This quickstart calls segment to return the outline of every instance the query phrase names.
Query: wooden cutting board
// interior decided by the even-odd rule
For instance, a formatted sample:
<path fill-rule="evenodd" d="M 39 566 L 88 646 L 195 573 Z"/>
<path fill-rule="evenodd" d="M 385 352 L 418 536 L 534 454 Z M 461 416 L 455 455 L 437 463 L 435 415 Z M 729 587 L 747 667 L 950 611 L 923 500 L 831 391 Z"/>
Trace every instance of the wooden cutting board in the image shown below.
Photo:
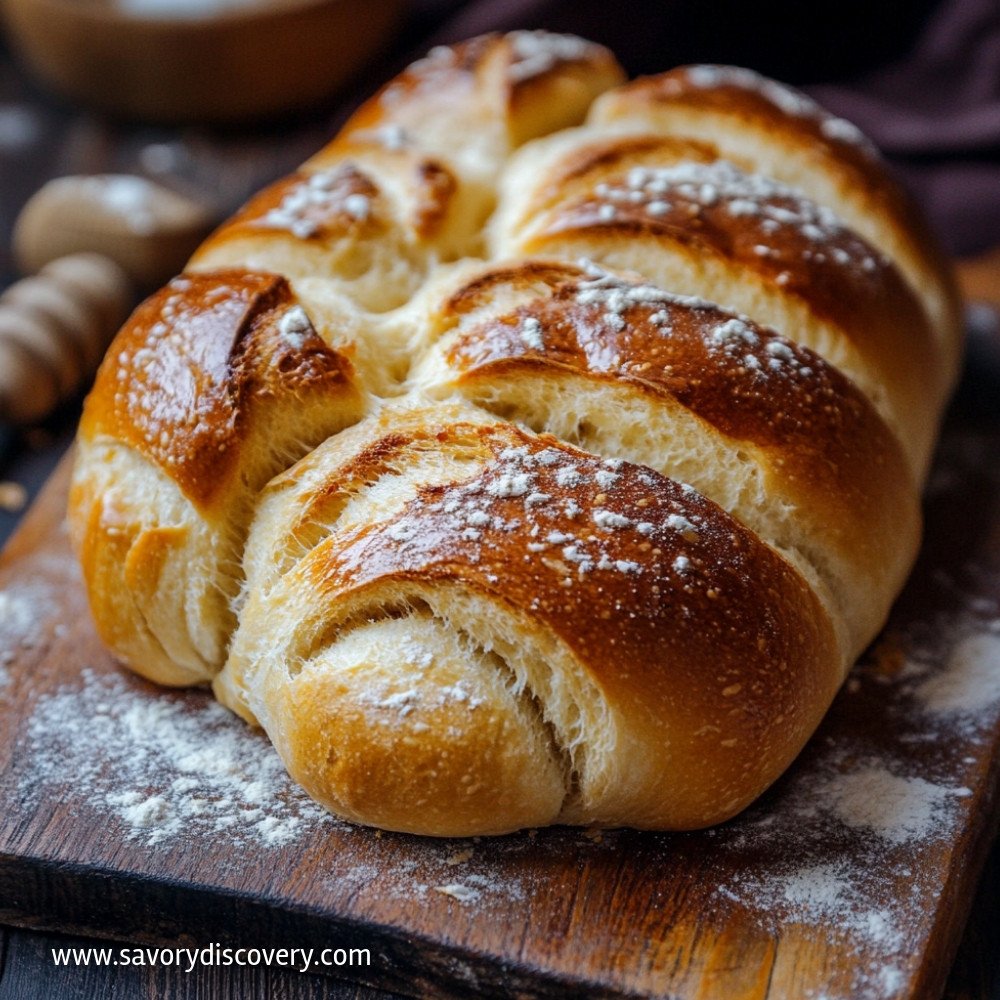
<path fill-rule="evenodd" d="M 943 986 L 997 819 L 1000 756 L 1000 420 L 952 417 L 926 498 L 927 540 L 918 565 L 882 639 L 854 672 L 820 730 L 788 774 L 744 816 L 714 831 L 674 835 L 551 829 L 502 838 L 441 842 L 350 827 L 325 816 L 289 784 L 265 738 L 226 714 L 203 692 L 164 692 L 117 670 L 93 633 L 63 521 L 68 469 L 59 470 L 0 560 L 0 921 L 142 942 L 370 948 L 371 967 L 325 970 L 411 995 L 634 996 L 831 999 L 936 996 Z"/>

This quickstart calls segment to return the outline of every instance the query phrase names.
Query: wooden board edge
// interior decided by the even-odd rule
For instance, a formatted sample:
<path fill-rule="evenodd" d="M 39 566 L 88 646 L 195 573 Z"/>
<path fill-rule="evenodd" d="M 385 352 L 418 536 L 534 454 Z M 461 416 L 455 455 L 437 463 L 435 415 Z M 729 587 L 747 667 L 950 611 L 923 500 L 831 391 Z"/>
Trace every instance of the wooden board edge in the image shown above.
<path fill-rule="evenodd" d="M 17 526 L 0 550 L 0 570 L 20 559 L 30 557 L 39 546 L 39 540 L 52 531 L 52 508 L 63 510 L 56 523 L 56 527 L 65 520 L 66 503 L 75 455 L 75 447 L 71 445 L 60 459 L 19 522 Z"/>
<path fill-rule="evenodd" d="M 414 997 L 436 996 L 446 1000 L 466 1000 L 471 994 L 489 1000 L 517 997 L 529 1000 L 637 1000 L 652 996 L 584 979 L 568 979 L 549 970 L 508 963 L 495 956 L 470 954 L 394 927 L 336 919 L 329 914 L 303 907 L 289 906 L 213 886 L 197 886 L 170 879 L 141 878 L 130 873 L 0 853 L 0 922 L 33 930 L 54 931 L 139 945 L 202 947 L 211 942 L 242 947 L 370 948 L 373 958 L 371 969 L 343 966 L 321 972 L 335 978 Z M 197 941 L 190 931 L 196 912 L 199 930 Z M 150 915 L 137 925 L 135 913 Z"/>
<path fill-rule="evenodd" d="M 939 998 L 943 996 L 975 901 L 976 894 L 990 853 L 1000 836 L 1000 767 L 993 767 L 990 787 L 985 793 L 977 811 L 983 820 L 971 823 L 967 834 L 954 845 L 949 873 L 931 932 L 941 943 L 934 955 L 927 951 L 915 978 L 915 997 Z"/>

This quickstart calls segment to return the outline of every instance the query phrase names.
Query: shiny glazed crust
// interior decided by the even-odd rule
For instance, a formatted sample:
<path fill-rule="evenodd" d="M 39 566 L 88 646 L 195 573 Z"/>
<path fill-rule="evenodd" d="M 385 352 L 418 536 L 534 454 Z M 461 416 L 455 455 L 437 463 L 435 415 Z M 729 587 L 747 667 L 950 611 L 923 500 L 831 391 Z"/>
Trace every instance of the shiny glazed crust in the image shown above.
<path fill-rule="evenodd" d="M 441 836 L 498 833 L 555 822 L 682 830 L 722 821 L 745 807 L 786 768 L 818 724 L 852 661 L 879 630 L 919 545 L 919 491 L 960 352 L 952 276 L 918 217 L 863 138 L 792 91 L 730 67 L 690 67 L 628 85 L 607 50 L 571 37 L 515 31 L 432 51 L 365 104 L 324 151 L 256 197 L 204 243 L 183 275 L 137 309 L 109 351 L 82 419 L 69 515 L 97 625 L 109 646 L 129 667 L 162 684 L 211 683 L 220 701 L 267 732 L 292 775 L 331 812 L 366 824 Z"/>
<path fill-rule="evenodd" d="M 743 68 L 703 65 L 678 68 L 660 75 L 639 79 L 601 97 L 592 106 L 589 120 L 598 125 L 655 130 L 708 142 L 721 155 L 796 187 L 819 204 L 833 208 L 846 224 L 890 259 L 922 302 L 942 352 L 942 381 L 950 387 L 958 376 L 962 338 L 960 299 L 953 272 L 917 206 L 886 169 L 879 152 L 854 124 L 831 115 L 802 93 Z"/>

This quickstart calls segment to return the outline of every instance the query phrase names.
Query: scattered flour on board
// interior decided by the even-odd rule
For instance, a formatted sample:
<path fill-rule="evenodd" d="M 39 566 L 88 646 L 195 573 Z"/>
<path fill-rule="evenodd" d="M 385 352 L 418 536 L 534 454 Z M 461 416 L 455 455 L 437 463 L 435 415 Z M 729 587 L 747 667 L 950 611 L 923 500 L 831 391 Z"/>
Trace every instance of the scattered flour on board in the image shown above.
<path fill-rule="evenodd" d="M 218 704 L 208 700 L 196 707 L 165 695 L 152 696 L 129 678 L 82 672 L 83 687 L 67 687 L 38 700 L 28 726 L 27 772 L 21 784 L 29 794 L 33 787 L 72 783 L 75 792 L 97 808 L 104 806 L 120 819 L 129 836 L 153 845 L 169 839 L 226 831 L 230 840 L 276 846 L 291 842 L 318 823 L 336 822 L 289 780 L 278 757 L 264 739 Z"/>
<path fill-rule="evenodd" d="M 912 623 L 898 641 L 898 660 L 891 672 L 881 673 L 877 659 L 857 666 L 842 698 L 873 688 L 889 714 L 897 715 L 898 740 L 883 744 L 816 738 L 811 758 L 790 771 L 777 790 L 733 822 L 710 832 L 721 858 L 718 895 L 740 906 L 754 920 L 774 932 L 795 924 L 833 934 L 858 958 L 849 997 L 871 1000 L 897 996 L 909 980 L 906 971 L 921 951 L 925 934 L 926 900 L 940 889 L 937 850 L 967 821 L 977 758 L 967 754 L 996 723 L 1000 710 L 1000 620 L 995 607 L 965 594 L 963 610 Z M 915 756 L 908 746 L 919 742 L 923 752 Z M 839 995 L 823 994 L 823 1000 L 845 1000 Z M 954 757 L 955 738 L 964 755 Z"/>
<path fill-rule="evenodd" d="M 889 844 L 899 845 L 932 836 L 939 827 L 939 821 L 949 805 L 949 796 L 966 797 L 971 793 L 964 787 L 951 788 L 939 785 L 916 776 L 904 777 L 894 774 L 883 764 L 873 761 L 853 770 L 820 783 L 816 788 L 815 797 L 821 808 L 851 829 L 873 832 Z"/>
<path fill-rule="evenodd" d="M 511 877 L 510 861 L 520 857 L 528 846 L 524 837 L 485 839 L 472 847 L 456 848 L 456 842 L 421 839 L 419 862 L 412 851 L 397 852 L 392 846 L 398 836 L 406 840 L 405 835 L 385 834 L 386 858 L 378 863 L 354 863 L 347 869 L 331 872 L 326 881 L 341 891 L 346 888 L 360 895 L 371 893 L 377 898 L 428 899 L 428 893 L 447 896 L 461 905 L 475 904 L 480 909 L 526 902 L 542 884 L 529 874 Z M 554 844 L 562 844 L 566 837 L 578 840 L 576 833 L 554 830 Z"/>
<path fill-rule="evenodd" d="M 1000 701 L 1000 634 L 989 632 L 976 632 L 961 640 L 952 651 L 947 670 L 933 674 L 915 688 L 914 695 L 925 711 L 934 716 L 972 715 Z"/>
<path fill-rule="evenodd" d="M 43 645 L 61 638 L 66 633 L 67 623 L 78 610 L 82 613 L 82 595 L 79 588 L 80 571 L 76 560 L 67 553 L 56 555 L 46 553 L 37 555 L 34 561 L 35 573 L 22 575 L 8 582 L 0 591 L 0 688 L 4 682 L 4 675 L 9 682 L 9 668 L 22 654 L 41 649 Z M 78 594 L 80 598 L 79 608 L 68 602 L 67 592 Z"/>
<path fill-rule="evenodd" d="M 38 619 L 38 595 L 37 588 L 19 586 L 8 590 L 0 591 L 0 650 L 18 646 L 28 648 L 41 637 Z"/>
<path fill-rule="evenodd" d="M 45 631 L 44 609 L 51 606 L 51 588 L 44 584 L 31 581 L 22 581 L 4 590 L 0 590 L 0 689 L 10 682 L 9 668 L 20 652 L 33 649 L 43 640 Z"/>
<path fill-rule="evenodd" d="M 300 842 L 319 829 L 347 834 L 356 829 L 333 818 L 295 786 L 265 738 L 210 699 L 195 703 L 166 693 L 153 693 L 141 682 L 125 674 L 104 675 L 84 669 L 79 685 L 68 685 L 38 700 L 28 722 L 20 779 L 21 792 L 29 801 L 43 789 L 56 790 L 66 784 L 95 810 L 118 818 L 127 837 L 151 846 L 222 834 L 235 846 L 278 848 Z M 524 879 L 510 879 L 504 859 L 518 842 L 512 837 L 482 855 L 473 843 L 422 841 L 419 865 L 410 852 L 393 850 L 387 833 L 385 857 L 376 865 L 354 863 L 340 871 L 334 863 L 327 881 L 358 892 L 371 885 L 381 897 L 424 898 L 428 893 L 448 895 L 455 905 L 485 906 L 525 900 L 530 890 Z"/>

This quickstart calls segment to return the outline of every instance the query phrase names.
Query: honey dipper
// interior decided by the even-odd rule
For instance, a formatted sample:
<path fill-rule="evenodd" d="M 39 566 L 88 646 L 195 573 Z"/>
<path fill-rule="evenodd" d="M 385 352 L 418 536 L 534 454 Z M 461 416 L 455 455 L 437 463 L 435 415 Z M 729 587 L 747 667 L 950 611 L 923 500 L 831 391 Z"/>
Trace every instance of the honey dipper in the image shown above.
<path fill-rule="evenodd" d="M 106 347 L 129 311 L 134 295 L 132 283 L 121 267 L 108 257 L 94 253 L 77 253 L 55 259 L 43 267 L 38 274 L 18 281 L 0 295 L 0 421 L 17 425 L 31 424 L 44 417 L 59 404 L 75 395 L 95 369 Z"/>

